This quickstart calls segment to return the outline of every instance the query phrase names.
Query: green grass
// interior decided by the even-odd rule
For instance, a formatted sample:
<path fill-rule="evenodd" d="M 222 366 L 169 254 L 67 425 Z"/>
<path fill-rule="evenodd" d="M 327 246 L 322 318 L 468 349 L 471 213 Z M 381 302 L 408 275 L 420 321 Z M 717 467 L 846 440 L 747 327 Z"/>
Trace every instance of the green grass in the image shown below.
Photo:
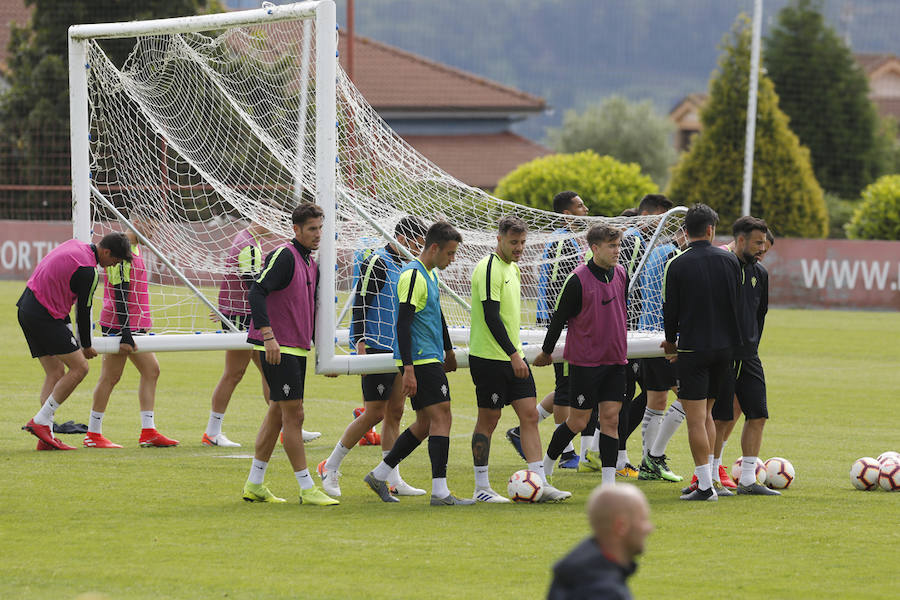
<path fill-rule="evenodd" d="M 285 505 L 250 505 L 239 499 L 249 466 L 248 456 L 264 410 L 256 372 L 251 370 L 231 401 L 224 430 L 245 447 L 233 450 L 202 447 L 199 441 L 207 420 L 210 394 L 221 372 L 221 353 L 163 353 L 156 414 L 161 431 L 183 442 L 175 449 L 140 449 L 136 372 L 130 366 L 113 395 L 103 432 L 126 449 L 114 451 L 34 452 L 34 439 L 18 428 L 34 414 L 43 371 L 30 357 L 16 321 L 14 304 L 24 283 L 0 281 L 0 331 L 11 346 L 0 366 L 0 463 L 2 467 L 0 598 L 74 598 L 94 591 L 107 598 L 502 598 L 543 597 L 552 564 L 588 533 L 582 507 L 598 476 L 559 471 L 555 483 L 575 494 L 569 504 L 432 509 L 422 497 L 387 506 L 365 489 L 361 479 L 380 459 L 379 448 L 358 447 L 344 460 L 342 505 L 331 508 L 298 506 L 296 484 L 284 454 L 277 448 L 269 470 L 270 488 L 293 501 Z M 730 597 L 735 598 L 896 597 L 893 577 L 900 540 L 900 495 L 852 490 L 846 474 L 854 458 L 898 448 L 895 400 L 900 381 L 896 358 L 900 336 L 900 314 L 777 310 L 770 313 L 761 354 L 768 374 L 770 413 L 762 455 L 789 457 L 798 472 L 796 482 L 781 499 L 737 497 L 703 505 L 680 503 L 676 484 L 640 482 L 651 503 L 655 528 L 631 584 L 636 597 Z M 311 467 L 326 457 L 360 401 L 357 377 L 330 379 L 311 375 L 307 380 L 307 427 L 325 434 L 306 448 Z M 472 385 L 467 370 L 451 376 L 454 417 L 449 474 L 451 489 L 469 495 L 473 485 L 469 439 L 475 415 Z M 503 490 L 506 477 L 523 465 L 502 435 L 515 418 L 505 413 L 494 439 L 491 464 L 493 487 Z M 58 412 L 58 420 L 86 421 L 100 364 L 94 359 L 89 377 Z M 407 481 L 428 488 L 430 475 L 426 450 L 421 448 L 400 467 Z M 691 475 L 684 426 L 670 444 L 671 463 L 676 472 Z M 539 394 L 551 388 L 552 370 L 537 369 Z M 728 465 L 740 454 L 737 435 L 725 451 Z M 640 456 L 639 434 L 629 442 L 632 459 Z M 546 444 L 553 426 L 545 421 L 541 429 Z M 67 442 L 80 445 L 80 436 L 65 436 Z"/>

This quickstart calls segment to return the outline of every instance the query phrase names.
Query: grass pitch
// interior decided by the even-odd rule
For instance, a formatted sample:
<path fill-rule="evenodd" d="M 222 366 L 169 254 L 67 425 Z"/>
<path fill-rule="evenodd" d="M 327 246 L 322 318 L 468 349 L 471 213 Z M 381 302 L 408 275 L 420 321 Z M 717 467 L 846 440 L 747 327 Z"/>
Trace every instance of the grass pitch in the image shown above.
<path fill-rule="evenodd" d="M 266 479 L 274 492 L 292 501 L 283 505 L 247 504 L 239 498 L 263 409 L 257 374 L 252 367 L 231 401 L 224 430 L 244 447 L 235 449 L 206 448 L 199 443 L 208 417 L 210 394 L 222 370 L 222 353 L 163 353 L 155 419 L 161 431 L 182 441 L 177 449 L 138 448 L 137 372 L 129 366 L 110 401 L 103 434 L 126 447 L 121 450 L 84 450 L 80 436 L 63 436 L 77 452 L 34 452 L 35 439 L 19 429 L 35 411 L 43 370 L 29 355 L 14 313 L 23 282 L 0 282 L 0 330 L 9 347 L 0 366 L 0 460 L 4 493 L 0 509 L 0 598 L 384 598 L 536 598 L 545 596 L 552 564 L 588 533 L 582 506 L 599 475 L 557 471 L 556 486 L 574 493 L 565 505 L 488 505 L 433 509 L 426 498 L 404 498 L 399 504 L 385 505 L 361 483 L 363 475 L 380 461 L 380 448 L 357 447 L 343 463 L 342 505 L 329 508 L 298 506 L 296 483 L 285 455 L 277 448 Z M 766 430 L 762 457 L 783 456 L 793 461 L 798 478 L 782 498 L 734 497 L 712 504 L 679 502 L 677 483 L 639 482 L 651 502 L 655 530 L 630 586 L 637 597 L 793 598 L 838 597 L 889 598 L 898 595 L 893 573 L 900 544 L 900 494 L 853 491 L 847 471 L 855 458 L 900 448 L 894 400 L 899 386 L 900 314 L 777 310 L 770 312 L 761 353 L 767 373 L 771 419 Z M 323 431 L 321 439 L 306 446 L 311 468 L 327 456 L 360 402 L 358 377 L 326 378 L 310 375 L 307 380 L 306 429 Z M 469 441 L 475 414 L 472 384 L 466 370 L 450 375 L 454 414 L 449 471 L 450 488 L 460 495 L 471 495 L 473 479 Z M 515 421 L 511 411 L 504 415 L 492 442 L 491 479 L 496 490 L 504 489 L 507 476 L 524 465 L 502 435 Z M 58 420 L 88 421 L 91 393 L 99 372 L 100 359 L 92 361 L 88 378 L 58 412 Z M 431 487 L 427 453 L 424 445 L 400 466 L 404 479 L 421 487 Z M 668 446 L 674 471 L 690 477 L 692 467 L 683 425 Z M 552 388 L 552 369 L 535 369 L 540 395 Z M 740 455 L 737 433 L 725 450 L 726 465 Z M 628 444 L 634 462 L 640 452 L 639 432 Z M 545 445 L 553 426 L 546 420 L 541 428 Z"/>

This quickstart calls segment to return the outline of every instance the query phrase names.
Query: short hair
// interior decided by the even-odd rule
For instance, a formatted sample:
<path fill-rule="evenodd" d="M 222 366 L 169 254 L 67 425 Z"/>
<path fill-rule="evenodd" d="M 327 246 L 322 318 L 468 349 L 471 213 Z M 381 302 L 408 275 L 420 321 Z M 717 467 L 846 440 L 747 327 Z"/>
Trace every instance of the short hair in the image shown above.
<path fill-rule="evenodd" d="M 419 217 L 412 215 L 407 215 L 400 219 L 394 229 L 394 237 L 402 236 L 408 239 L 413 239 L 425 236 L 428 228 L 425 224 Z"/>
<path fill-rule="evenodd" d="M 769 242 L 771 246 L 774 246 L 775 242 L 775 237 L 769 228 L 768 230 L 767 228 L 766 234 L 766 238 Z"/>
<path fill-rule="evenodd" d="M 638 214 L 646 212 L 654 212 L 660 209 L 664 212 L 667 211 L 673 207 L 673 203 L 665 195 L 659 194 L 646 194 L 641 200 L 637 208 Z"/>
<path fill-rule="evenodd" d="M 619 216 L 626 217 L 633 217 L 638 216 L 638 210 L 634 208 L 626 208 L 621 212 Z"/>
<path fill-rule="evenodd" d="M 319 206 L 311 202 L 303 202 L 293 210 L 291 218 L 294 225 L 304 225 L 309 220 L 324 217 L 324 212 Z"/>
<path fill-rule="evenodd" d="M 131 244 L 126 234 L 121 232 L 106 234 L 98 243 L 98 247 L 108 249 L 113 257 L 129 262 L 132 260 Z"/>
<path fill-rule="evenodd" d="M 735 238 L 741 235 L 748 235 L 753 231 L 760 231 L 768 235 L 768 226 L 764 220 L 751 216 L 747 215 L 739 218 L 733 223 L 732 232 Z"/>
<path fill-rule="evenodd" d="M 571 206 L 574 200 L 578 195 L 575 191 L 563 191 L 558 193 L 554 196 L 552 204 L 553 206 L 553 211 L 557 213 L 561 213 L 565 210 L 568 210 Z"/>
<path fill-rule="evenodd" d="M 424 248 L 428 248 L 435 243 L 442 249 L 451 240 L 462 244 L 462 236 L 451 224 L 445 221 L 437 221 L 430 227 L 426 233 L 425 238 Z"/>
<path fill-rule="evenodd" d="M 587 233 L 587 241 L 589 245 L 600 244 L 600 243 L 612 241 L 618 239 L 622 236 L 622 230 L 611 225 L 599 223 L 592 226 Z"/>
<path fill-rule="evenodd" d="M 705 235 L 707 227 L 717 225 L 719 221 L 719 217 L 715 210 L 703 203 L 697 203 L 688 209 L 684 219 L 684 228 L 689 237 L 701 237 Z"/>
<path fill-rule="evenodd" d="M 498 227 L 498 231 L 499 235 L 505 235 L 508 233 L 526 233 L 528 229 L 526 222 L 522 218 L 512 215 L 506 215 L 499 220 Z"/>

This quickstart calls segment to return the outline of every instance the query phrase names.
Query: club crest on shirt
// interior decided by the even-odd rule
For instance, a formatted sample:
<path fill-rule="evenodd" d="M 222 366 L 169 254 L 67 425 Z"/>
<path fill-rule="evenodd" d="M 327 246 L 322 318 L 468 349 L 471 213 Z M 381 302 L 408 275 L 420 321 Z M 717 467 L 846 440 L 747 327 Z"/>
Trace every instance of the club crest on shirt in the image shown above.
<path fill-rule="evenodd" d="M 756 276 L 753 276 L 751 279 L 751 283 L 753 287 L 756 287 L 758 281 Z"/>

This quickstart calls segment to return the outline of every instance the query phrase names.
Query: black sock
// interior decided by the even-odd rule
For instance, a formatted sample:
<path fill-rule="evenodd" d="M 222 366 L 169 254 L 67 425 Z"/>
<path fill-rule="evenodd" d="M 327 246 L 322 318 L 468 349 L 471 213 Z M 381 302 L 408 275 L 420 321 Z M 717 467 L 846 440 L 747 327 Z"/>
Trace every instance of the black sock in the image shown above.
<path fill-rule="evenodd" d="M 618 450 L 626 450 L 627 438 L 630 433 L 629 423 L 631 399 L 627 396 L 626 396 L 619 413 L 618 428 Z"/>
<path fill-rule="evenodd" d="M 558 458 L 566 446 L 573 440 L 576 435 L 568 426 L 566 422 L 559 425 L 554 432 L 547 449 L 547 456 L 554 460 Z"/>
<path fill-rule="evenodd" d="M 646 392 L 643 391 L 630 402 L 630 406 L 628 420 L 628 430 L 626 435 L 624 437 L 627 442 L 627 439 L 642 422 L 646 406 Z M 620 439 L 622 436 L 620 432 Z"/>
<path fill-rule="evenodd" d="M 389 466 L 393 468 L 416 449 L 421 444 L 421 440 L 417 439 L 407 427 L 398 437 L 388 455 L 383 458 L 384 462 Z"/>
<path fill-rule="evenodd" d="M 432 478 L 446 478 L 447 466 L 449 454 L 449 436 L 438 436 L 430 435 L 428 442 L 428 450 L 431 463 L 432 473 Z"/>
<path fill-rule="evenodd" d="M 618 439 L 605 434 L 601 432 L 599 438 L 599 447 L 601 459 L 601 463 L 603 467 L 615 467 L 617 461 L 618 443 Z"/>

